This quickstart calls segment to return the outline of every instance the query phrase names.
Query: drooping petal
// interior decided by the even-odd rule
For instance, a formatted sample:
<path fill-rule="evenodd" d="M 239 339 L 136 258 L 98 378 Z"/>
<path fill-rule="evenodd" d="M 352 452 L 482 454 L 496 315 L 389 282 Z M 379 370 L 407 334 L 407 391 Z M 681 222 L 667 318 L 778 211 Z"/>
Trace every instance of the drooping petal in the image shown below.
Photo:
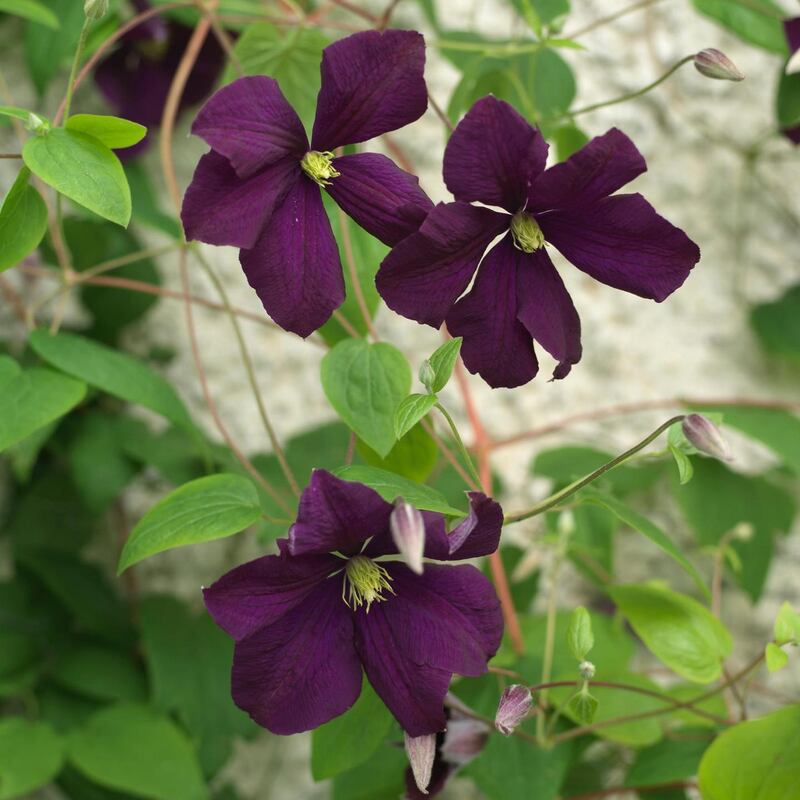
<path fill-rule="evenodd" d="M 441 561 L 464 560 L 489 555 L 498 548 L 503 522 L 503 512 L 501 506 L 494 500 L 479 492 L 469 492 L 470 509 L 468 515 L 448 533 L 446 529 L 444 516 L 438 513 L 425 511 L 421 512 L 425 527 L 424 557 Z M 377 534 L 365 547 L 364 554 L 373 558 L 383 555 L 398 555 L 398 549 L 390 532 Z"/>
<path fill-rule="evenodd" d="M 785 19 L 783 23 L 786 40 L 788 45 L 790 54 L 793 54 L 800 49 L 800 17 L 795 17 L 793 18 Z"/>
<path fill-rule="evenodd" d="M 324 470 L 318 469 L 313 472 L 309 484 L 301 495 L 297 519 L 289 534 L 289 551 L 294 555 L 339 551 L 350 554 L 359 550 L 362 543 L 371 536 L 389 531 L 389 521 L 393 506 L 384 500 L 372 489 L 360 483 L 343 480 Z"/>
<path fill-rule="evenodd" d="M 308 149 L 308 141 L 300 119 L 284 97 L 276 81 L 266 76 L 251 76 L 238 79 L 217 91 L 201 109 L 192 126 L 192 133 L 204 139 L 214 150 L 228 158 L 238 175 L 244 179 L 266 166 L 290 155 L 299 161 Z"/>
<path fill-rule="evenodd" d="M 281 202 L 293 183 L 299 182 L 301 175 L 298 165 L 292 159 L 283 159 L 245 180 L 239 178 L 226 158 L 211 150 L 200 159 L 191 182 L 184 196 L 181 215 L 187 240 L 197 240 L 216 245 L 228 245 L 250 249 L 256 244 L 276 205 Z"/>
<path fill-rule="evenodd" d="M 476 280 L 470 292 L 455 305 L 445 319 L 451 335 L 464 337 L 461 354 L 465 365 L 470 372 L 479 374 L 492 388 L 505 387 L 511 388 L 525 384 L 537 374 L 538 366 L 530 334 L 518 319 L 517 284 L 517 270 L 525 267 L 526 255 L 515 248 L 510 233 L 488 253 L 480 266 Z"/>
<path fill-rule="evenodd" d="M 537 218 L 547 239 L 573 264 L 599 281 L 613 287 L 660 302 L 681 286 L 700 257 L 699 248 L 684 232 L 656 213 L 652 206 L 639 194 L 625 194 L 610 197 L 584 208 L 541 215 Z"/>
<path fill-rule="evenodd" d="M 320 584 L 299 603 L 272 624 L 256 631 L 236 644 L 232 672 L 232 696 L 238 706 L 249 713 L 256 722 L 274 733 L 288 735 L 315 728 L 347 710 L 359 697 L 362 680 L 361 666 L 354 646 L 352 614 L 341 598 L 341 580 L 333 576 Z"/>
<path fill-rule="evenodd" d="M 207 609 L 217 624 L 236 640 L 243 638 L 260 628 L 273 623 L 289 610 L 305 599 L 315 586 L 337 570 L 342 570 L 342 560 L 330 555 L 290 556 L 284 552 L 280 555 L 265 556 L 243 564 L 229 571 L 213 584 L 202 591 Z"/>
<path fill-rule="evenodd" d="M 386 155 L 370 153 L 361 153 L 339 157 L 333 160 L 333 166 L 341 175 L 332 179 L 326 188 L 337 204 L 363 228 L 387 245 L 394 245 L 419 228 L 433 204 L 419 185 L 418 178 L 400 169 Z"/>
<path fill-rule="evenodd" d="M 534 128 L 509 104 L 491 95 L 477 101 L 457 126 L 449 140 L 444 154 L 443 175 L 447 187 L 457 200 L 468 202 L 476 201 L 503 207 L 513 214 L 525 206 L 531 184 L 544 171 L 548 150 L 548 146 L 538 129 Z"/>
<path fill-rule="evenodd" d="M 499 603 L 491 583 L 474 567 L 467 565 L 458 566 L 428 565 L 423 576 L 414 575 L 403 563 L 391 562 L 385 565 L 391 577 L 394 594 L 385 601 L 373 604 L 368 613 L 360 609 L 355 615 L 356 645 L 370 682 L 409 735 L 418 736 L 439 731 L 445 726 L 445 719 L 442 706 L 452 673 L 474 676 L 485 673 L 487 662 L 499 647 L 503 626 Z"/>
<path fill-rule="evenodd" d="M 518 317 L 533 338 L 559 362 L 553 374 L 554 380 L 563 378 L 570 372 L 572 365 L 580 360 L 582 351 L 580 320 L 569 295 L 545 248 L 541 248 L 528 256 L 518 270 L 517 277 Z"/>
<path fill-rule="evenodd" d="M 632 141 L 620 130 L 613 128 L 601 136 L 595 137 L 565 161 L 551 167 L 534 182 L 530 190 L 528 208 L 533 211 L 567 208 L 587 205 L 609 196 L 647 170 L 646 161 Z"/>
<path fill-rule="evenodd" d="M 240 261 L 249 283 L 257 293 L 267 313 L 284 329 L 305 337 L 318 329 L 344 300 L 345 289 L 338 249 L 321 197 L 319 187 L 305 177 L 300 177 L 292 186 L 264 229 L 254 248 L 240 251 Z"/>
<path fill-rule="evenodd" d="M 511 218 L 488 209 L 457 202 L 437 205 L 428 214 L 419 231 L 400 242 L 383 261 L 376 278 L 376 287 L 388 306 L 397 313 L 419 322 L 439 327 L 455 302 L 466 289 L 487 246 L 500 233 L 508 227 Z"/>
<path fill-rule="evenodd" d="M 329 45 L 323 52 L 321 67 L 321 83 L 312 137 L 312 148 L 316 150 L 333 150 L 340 146 L 362 142 L 407 125 L 422 116 L 427 107 L 427 91 L 424 79 L 425 47 L 423 36 L 415 31 L 388 30 L 383 32 L 371 31 L 359 32 Z"/>

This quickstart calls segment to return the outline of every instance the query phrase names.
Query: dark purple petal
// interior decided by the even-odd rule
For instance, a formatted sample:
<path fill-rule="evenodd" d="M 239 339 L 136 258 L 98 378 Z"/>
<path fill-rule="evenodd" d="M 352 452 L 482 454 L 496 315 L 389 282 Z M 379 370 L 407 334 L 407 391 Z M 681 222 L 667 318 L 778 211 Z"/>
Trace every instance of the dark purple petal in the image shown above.
<path fill-rule="evenodd" d="M 569 295 L 545 248 L 541 248 L 527 256 L 517 273 L 518 318 L 537 342 L 559 362 L 553 374 L 554 380 L 563 378 L 570 372 L 572 365 L 580 360 L 582 351 L 580 320 Z"/>
<path fill-rule="evenodd" d="M 422 116 L 427 107 L 427 91 L 424 79 L 425 47 L 423 36 L 415 31 L 389 30 L 383 32 L 371 31 L 359 32 L 329 45 L 323 52 L 321 67 L 321 83 L 311 145 L 316 150 L 333 150 L 340 146 L 362 142 L 407 125 Z"/>
<path fill-rule="evenodd" d="M 800 125 L 790 128 L 785 128 L 781 130 L 781 133 L 791 142 L 796 145 L 800 145 Z"/>
<path fill-rule="evenodd" d="M 439 731 L 445 726 L 443 702 L 452 673 L 474 676 L 485 673 L 487 663 L 499 646 L 503 628 L 500 606 L 491 583 L 474 567 L 467 565 L 458 566 L 428 565 L 423 575 L 417 576 L 403 564 L 392 562 L 385 565 L 392 579 L 393 594 L 385 601 L 372 604 L 368 614 L 363 608 L 355 614 L 356 644 L 370 682 L 409 735 L 418 736 Z"/>
<path fill-rule="evenodd" d="M 361 153 L 333 159 L 333 166 L 341 175 L 332 179 L 326 189 L 341 208 L 363 228 L 387 245 L 394 245 L 418 229 L 433 206 L 432 202 L 419 185 L 418 178 L 400 169 L 387 157 L 381 154 Z"/>
<path fill-rule="evenodd" d="M 324 470 L 318 469 L 313 472 L 310 482 L 301 495 L 297 519 L 289 534 L 289 551 L 294 555 L 338 551 L 350 554 L 358 551 L 362 543 L 371 536 L 389 531 L 389 520 L 393 506 L 384 500 L 372 489 L 360 483 L 345 481 Z"/>
<path fill-rule="evenodd" d="M 302 177 L 295 181 L 263 230 L 260 238 L 251 249 L 243 249 L 240 253 L 240 261 L 249 283 L 257 293 L 266 311 L 278 325 L 303 337 L 310 335 L 328 320 L 334 310 L 344 301 L 345 289 L 338 249 L 321 197 L 319 187 L 307 178 Z"/>
<path fill-rule="evenodd" d="M 480 492 L 469 492 L 470 509 L 468 514 L 449 534 L 446 529 L 444 516 L 438 513 L 425 511 L 421 512 L 425 526 L 425 538 L 424 557 L 443 561 L 462 560 L 488 555 L 498 548 L 503 522 L 503 511 L 498 503 Z M 365 549 L 364 554 L 373 558 L 383 555 L 398 555 L 398 550 L 390 532 L 386 531 L 377 535 L 370 541 Z"/>
<path fill-rule="evenodd" d="M 511 218 L 488 209 L 457 202 L 438 205 L 428 214 L 419 231 L 400 242 L 383 261 L 376 279 L 377 289 L 389 307 L 397 313 L 419 322 L 439 327 L 455 302 L 466 289 L 487 246 L 500 233 L 507 229 Z"/>
<path fill-rule="evenodd" d="M 301 179 L 300 168 L 292 158 L 279 161 L 244 181 L 237 175 L 225 157 L 211 151 L 203 156 L 198 163 L 192 180 L 184 196 L 181 216 L 187 240 L 197 240 L 216 245 L 228 245 L 244 248 L 253 248 L 274 211 L 275 206 L 281 202 L 293 183 L 299 183 Z"/>
<path fill-rule="evenodd" d="M 306 598 L 272 624 L 256 631 L 236 644 L 232 672 L 232 696 L 238 706 L 249 713 L 256 722 L 274 733 L 288 735 L 315 728 L 347 710 L 357 699 L 361 691 L 362 674 L 353 639 L 353 615 L 341 598 L 341 578 L 332 577 L 316 587 Z"/>
<path fill-rule="evenodd" d="M 555 165 L 542 174 L 533 184 L 530 190 L 528 208 L 533 211 L 576 207 L 591 204 L 610 195 L 647 170 L 644 158 L 630 139 L 615 127 L 605 134 L 594 138 L 565 161 Z"/>
<path fill-rule="evenodd" d="M 343 562 L 332 555 L 316 555 L 293 557 L 284 552 L 280 555 L 272 555 L 259 558 L 232 569 L 209 587 L 203 590 L 204 599 L 207 609 L 217 624 L 237 641 L 262 627 L 273 623 L 307 597 L 314 588 L 327 577 L 343 567 Z"/>
<path fill-rule="evenodd" d="M 457 126 L 449 140 L 444 155 L 443 173 L 446 186 L 458 201 L 477 201 L 502 207 L 513 213 L 525 207 L 531 184 L 544 170 L 549 147 L 539 131 L 531 126 L 511 105 L 493 96 L 488 96 L 476 102 Z"/>
<path fill-rule="evenodd" d="M 505 387 L 511 388 L 525 384 L 537 374 L 538 366 L 530 334 L 518 319 L 517 284 L 517 271 L 528 266 L 527 255 L 514 247 L 510 233 L 488 252 L 480 267 L 474 284 L 469 293 L 456 304 L 447 316 L 447 327 L 452 335 L 464 337 L 461 354 L 465 365 L 470 372 L 479 374 L 492 388 Z"/>
<path fill-rule="evenodd" d="M 652 207 L 639 193 L 611 196 L 590 206 L 572 211 L 557 211 L 537 218 L 546 237 L 568 260 L 600 282 L 660 302 L 681 286 L 700 257 L 699 249 L 684 232 L 656 213 Z"/>
<path fill-rule="evenodd" d="M 202 138 L 216 151 L 228 159 L 240 177 L 245 178 L 260 170 L 265 166 L 291 155 L 299 162 L 308 148 L 308 142 L 300 119 L 284 97 L 276 81 L 266 76 L 242 77 L 216 92 L 199 112 L 192 126 L 192 133 Z"/>
<path fill-rule="evenodd" d="M 790 55 L 794 54 L 797 50 L 800 50 L 800 17 L 794 17 L 796 18 L 787 19 L 783 22 L 785 34 L 790 53 Z"/>

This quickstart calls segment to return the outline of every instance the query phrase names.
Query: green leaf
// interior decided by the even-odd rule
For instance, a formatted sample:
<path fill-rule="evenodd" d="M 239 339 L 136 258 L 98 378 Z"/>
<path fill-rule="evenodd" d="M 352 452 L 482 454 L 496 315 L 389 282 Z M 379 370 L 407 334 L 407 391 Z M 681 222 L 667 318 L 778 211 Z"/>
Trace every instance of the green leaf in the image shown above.
<path fill-rule="evenodd" d="M 754 601 L 760 596 L 768 572 L 776 534 L 790 530 L 795 511 L 793 497 L 761 476 L 748 476 L 735 473 L 715 459 L 697 458 L 694 462 L 694 478 L 690 483 L 674 489 L 677 500 L 698 541 L 705 546 L 717 546 L 722 537 L 741 523 L 750 523 L 755 535 L 748 541 L 735 541 L 731 543 L 742 564 L 742 570 L 732 575 Z"/>
<path fill-rule="evenodd" d="M 59 18 L 49 9 L 38 0 L 0 0 L 0 13 L 5 13 L 24 18 L 28 20 L 45 26 L 52 29 L 59 29 Z"/>
<path fill-rule="evenodd" d="M 53 335 L 43 330 L 34 330 L 29 336 L 29 344 L 41 358 L 65 372 L 80 378 L 89 384 L 129 402 L 139 404 L 151 409 L 184 429 L 193 430 L 193 426 L 187 410 L 173 388 L 166 380 L 132 357 L 81 336 L 63 332 Z"/>
<path fill-rule="evenodd" d="M 88 114 L 77 114 L 69 117 L 65 127 L 69 130 L 85 134 L 92 137 L 111 150 L 130 147 L 141 141 L 147 135 L 147 128 L 141 124 L 115 116 Z"/>
<path fill-rule="evenodd" d="M 689 482 L 693 475 L 693 467 L 692 462 L 687 454 L 673 444 L 668 444 L 669 450 L 673 457 L 676 465 L 678 469 L 679 483 L 683 485 Z"/>
<path fill-rule="evenodd" d="M 701 695 L 701 691 L 694 684 L 679 684 L 674 685 L 663 691 L 671 697 L 682 702 L 691 702 L 699 709 L 724 719 L 728 717 L 728 711 L 724 697 L 720 694 L 713 695 L 695 703 L 696 698 Z M 674 711 L 670 715 L 670 721 L 683 727 L 702 728 L 715 728 L 717 723 L 687 708 Z"/>
<path fill-rule="evenodd" d="M 134 704 L 119 704 L 94 713 L 85 726 L 71 736 L 68 743 L 68 755 L 72 764 L 93 781 L 110 788 L 133 793 L 138 796 L 155 800 L 207 800 L 208 792 L 191 744 L 183 732 L 172 722 L 146 706 Z"/>
<path fill-rule="evenodd" d="M 401 400 L 408 394 L 411 382 L 410 368 L 404 356 L 394 346 L 384 343 L 371 344 L 359 338 L 340 342 L 323 358 L 321 368 L 322 387 L 331 405 L 354 432 L 382 457 L 386 457 L 395 444 L 394 413 Z"/>
<path fill-rule="evenodd" d="M 234 50 L 245 75 L 267 75 L 276 79 L 285 97 L 295 109 L 308 130 L 310 130 L 316 108 L 316 100 L 320 85 L 320 65 L 322 50 L 330 41 L 314 27 L 294 26 L 286 32 L 266 22 L 249 25 L 236 43 Z M 232 80 L 237 74 L 231 66 L 224 79 Z"/>
<path fill-rule="evenodd" d="M 24 371 L 6 383 L 0 396 L 0 452 L 24 439 L 37 430 L 64 415 L 82 401 L 87 390 L 84 383 L 51 370 L 35 367 Z"/>
<path fill-rule="evenodd" d="M 774 301 L 754 306 L 751 311 L 750 322 L 763 347 L 770 353 L 800 362 L 800 284 L 789 288 L 783 296 Z"/>
<path fill-rule="evenodd" d="M 607 591 L 647 647 L 666 665 L 679 675 L 695 683 L 710 683 L 720 676 L 724 659 L 730 655 L 732 644 L 730 633 L 720 621 L 694 599 L 660 586 L 630 584 L 610 587 Z"/>
<path fill-rule="evenodd" d="M 368 233 L 340 210 L 327 193 L 323 191 L 323 201 L 337 242 L 344 275 L 346 294 L 344 303 L 337 310 L 361 336 L 365 336 L 368 331 L 360 303 L 358 301 L 349 267 L 349 254 L 351 254 L 355 265 L 358 284 L 370 318 L 374 316 L 380 301 L 375 284 L 375 275 L 380 264 L 390 249 Z M 351 334 L 335 318 L 331 318 L 318 331 L 330 347 L 344 339 L 350 338 Z M 349 240 L 349 249 L 346 244 Z"/>
<path fill-rule="evenodd" d="M 631 787 L 651 787 L 686 780 L 697 774 L 699 763 L 711 740 L 699 737 L 682 739 L 675 737 L 639 751 L 625 778 L 625 785 Z"/>
<path fill-rule="evenodd" d="M 456 337 L 449 340 L 435 350 L 428 360 L 434 374 L 434 378 L 431 387 L 431 391 L 435 394 L 442 390 L 448 382 L 451 376 L 460 352 L 461 346 L 463 341 L 462 337 Z"/>
<path fill-rule="evenodd" d="M 67 197 L 103 217 L 124 227 L 129 223 L 131 214 L 131 197 L 124 171 L 116 155 L 98 140 L 85 134 L 65 129 L 54 128 L 45 134 L 29 138 L 24 145 L 22 153 L 25 164 L 35 175 Z"/>
<path fill-rule="evenodd" d="M 235 706 L 230 694 L 230 673 L 233 657 L 233 642 L 213 621 L 207 613 L 195 614 L 177 598 L 169 596 L 149 596 L 142 601 L 140 611 L 143 650 L 152 687 L 154 705 L 164 712 L 176 712 L 194 740 L 204 773 L 214 775 L 231 756 L 234 737 L 249 735 L 255 731 L 255 726 L 245 713 Z"/>
<path fill-rule="evenodd" d="M 27 123 L 32 112 L 21 107 L 0 105 L 0 116 L 15 118 Z"/>
<path fill-rule="evenodd" d="M 564 161 L 584 146 L 589 141 L 589 137 L 579 128 L 573 124 L 562 125 L 549 133 L 549 138 L 555 144 L 557 157 L 559 162 Z"/>
<path fill-rule="evenodd" d="M 703 800 L 787 800 L 797 795 L 797 779 L 800 774 L 800 705 L 791 705 L 757 720 L 740 723 L 724 732 L 706 751 L 699 768 L 699 782 Z"/>
<path fill-rule="evenodd" d="M 405 785 L 404 776 L 409 763 L 402 749 L 387 741 L 381 744 L 367 762 L 361 764 L 353 769 L 336 776 L 333 781 L 332 800 L 396 800 L 403 795 Z"/>
<path fill-rule="evenodd" d="M 124 167 L 131 193 L 133 210 L 132 219 L 134 224 L 139 224 L 155 229 L 173 239 L 180 239 L 182 235 L 182 229 L 177 219 L 163 210 L 152 184 L 151 177 L 140 161 L 134 160 L 127 160 Z"/>
<path fill-rule="evenodd" d="M 28 184 L 29 170 L 23 167 L 0 207 L 0 272 L 5 270 L 19 263 L 39 245 L 47 229 L 47 211 L 46 206 L 38 191 Z"/>
<path fill-rule="evenodd" d="M 583 725 L 591 724 L 594 721 L 599 702 L 588 690 L 583 690 L 572 697 L 569 701 L 569 709 L 577 722 Z"/>
<path fill-rule="evenodd" d="M 782 67 L 780 72 L 776 100 L 776 114 L 779 127 L 784 128 L 791 128 L 800 122 L 800 74 L 787 75 Z"/>
<path fill-rule="evenodd" d="M 771 642 L 766 645 L 765 652 L 765 659 L 767 668 L 769 672 L 775 672 L 780 670 L 785 667 L 788 662 L 788 654 L 775 643 Z"/>
<path fill-rule="evenodd" d="M 20 374 L 22 370 L 18 363 L 11 357 L 4 354 L 0 354 L 0 388 L 1 388 L 12 379 Z"/>
<path fill-rule="evenodd" d="M 401 495 L 408 503 L 421 510 L 435 511 L 448 516 L 463 516 L 464 512 L 450 506 L 442 495 L 430 487 L 420 484 L 384 470 L 369 466 L 354 465 L 339 468 L 333 472 L 344 480 L 361 482 L 372 488 L 386 500 L 391 502 Z"/>
<path fill-rule="evenodd" d="M 392 715 L 365 679 L 359 699 L 347 712 L 314 730 L 312 736 L 311 771 L 315 781 L 333 777 L 357 766 L 368 760 L 386 737 L 392 725 Z"/>
<path fill-rule="evenodd" d="M 147 689 L 144 676 L 130 656 L 116 649 L 94 645 L 78 645 L 61 656 L 52 673 L 53 679 L 64 688 L 93 699 L 108 701 L 142 701 L 146 699 Z"/>
<path fill-rule="evenodd" d="M 237 475 L 219 474 L 197 479 L 180 487 L 163 498 L 142 517 L 131 532 L 120 556 L 118 573 L 149 556 L 177 547 L 224 538 L 239 532 L 257 520 L 261 513 L 257 492 L 252 482 Z"/>
<path fill-rule="evenodd" d="M 422 483 L 428 478 L 436 465 L 439 457 L 439 451 L 435 441 L 421 425 L 417 424 L 398 440 L 386 458 L 382 458 L 362 441 L 357 439 L 357 454 L 369 465 L 387 471 L 416 482 Z M 336 465 L 342 462 L 340 458 Z"/>
<path fill-rule="evenodd" d="M 71 0 L 47 0 L 48 7 L 60 22 L 60 28 L 54 29 L 38 24 L 27 24 L 25 35 L 25 54 L 28 71 L 40 97 L 44 95 L 45 91 L 52 80 L 67 63 L 74 53 L 85 17 L 82 3 Z"/>
<path fill-rule="evenodd" d="M 625 524 L 641 533 L 668 555 L 690 575 L 704 595 L 709 596 L 708 590 L 699 572 L 662 530 L 648 519 L 632 509 L 610 494 L 600 492 L 588 486 L 580 492 L 578 501 L 596 504 L 610 511 Z"/>
<path fill-rule="evenodd" d="M 598 723 L 638 714 L 644 714 L 668 707 L 668 703 L 648 695 L 594 685 L 591 687 L 595 702 L 592 708 L 578 709 L 569 702 L 564 709 L 564 714 L 578 724 L 587 724 L 580 712 L 592 711 L 594 715 L 593 722 Z M 653 744 L 661 739 L 663 734 L 661 723 L 658 717 L 653 716 L 600 727 L 594 731 L 595 735 L 603 739 L 632 747 L 641 747 Z M 646 677 L 625 671 L 614 672 L 612 680 L 652 691 L 659 691 L 659 687 Z M 575 690 L 571 687 L 560 687 L 551 691 L 555 702 L 564 703 Z M 574 679 L 574 666 L 571 673 L 556 673 L 556 680 L 567 679 Z"/>
<path fill-rule="evenodd" d="M 787 53 L 787 45 L 785 40 L 781 20 L 785 15 L 780 6 L 770 0 L 691 0 L 698 11 L 716 21 L 723 27 L 743 40 L 769 51 L 783 55 Z"/>
<path fill-rule="evenodd" d="M 480 790 L 491 800 L 556 800 L 570 761 L 572 749 L 569 743 L 563 743 L 551 749 L 546 750 L 516 736 L 506 737 L 491 734 L 487 745 L 478 758 L 465 768 L 464 773 L 472 777 Z"/>
<path fill-rule="evenodd" d="M 411 394 L 400 402 L 395 412 L 394 419 L 395 436 L 400 439 L 417 424 L 420 420 L 424 418 L 437 402 L 437 398 L 433 395 Z"/>
<path fill-rule="evenodd" d="M 586 608 L 579 606 L 572 613 L 567 634 L 567 640 L 571 651 L 577 661 L 584 661 L 594 645 L 594 637 L 592 629 L 591 618 Z"/>
<path fill-rule="evenodd" d="M 31 793 L 50 782 L 60 771 L 63 761 L 62 742 L 49 725 L 25 720 L 16 716 L 0 720 L 0 800 L 29 797 Z"/>
<path fill-rule="evenodd" d="M 784 602 L 779 610 L 774 623 L 774 633 L 775 641 L 779 644 L 785 644 L 791 642 L 797 643 L 800 642 L 800 614 L 797 613 L 788 602 Z"/>

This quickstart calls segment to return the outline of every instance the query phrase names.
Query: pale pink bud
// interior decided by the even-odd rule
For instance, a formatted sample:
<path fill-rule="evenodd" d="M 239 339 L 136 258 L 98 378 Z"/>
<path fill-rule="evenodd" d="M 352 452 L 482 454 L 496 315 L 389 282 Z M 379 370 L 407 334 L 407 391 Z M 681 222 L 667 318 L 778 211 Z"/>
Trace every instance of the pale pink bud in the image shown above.
<path fill-rule="evenodd" d="M 692 413 L 683 418 L 682 429 L 687 440 L 699 451 L 705 454 L 724 461 L 731 460 L 729 448 L 718 427 L 707 418 L 700 414 Z"/>
<path fill-rule="evenodd" d="M 526 686 L 517 684 L 506 687 L 501 696 L 495 718 L 495 726 L 499 732 L 507 736 L 511 735 L 515 729 L 529 713 L 533 704 L 533 698 L 530 689 Z"/>
<path fill-rule="evenodd" d="M 423 574 L 423 558 L 425 542 L 425 529 L 424 520 L 420 512 L 401 498 L 397 498 L 390 516 L 390 527 L 394 543 L 410 569 L 417 574 Z"/>
<path fill-rule="evenodd" d="M 490 729 L 486 723 L 472 718 L 455 718 L 451 716 L 446 729 L 441 749 L 441 755 L 449 763 L 463 765 L 475 758 L 484 748 L 487 742 Z"/>
<path fill-rule="evenodd" d="M 694 64 L 697 70 L 703 75 L 709 78 L 719 80 L 726 80 L 738 82 L 744 80 L 745 76 L 727 56 L 719 50 L 712 48 L 708 48 L 697 53 L 694 58 Z"/>
<path fill-rule="evenodd" d="M 412 737 L 404 732 L 405 744 L 405 749 L 417 787 L 423 794 L 427 794 L 427 788 L 430 782 L 433 768 L 436 750 L 436 734 L 430 734 L 417 737 Z"/>

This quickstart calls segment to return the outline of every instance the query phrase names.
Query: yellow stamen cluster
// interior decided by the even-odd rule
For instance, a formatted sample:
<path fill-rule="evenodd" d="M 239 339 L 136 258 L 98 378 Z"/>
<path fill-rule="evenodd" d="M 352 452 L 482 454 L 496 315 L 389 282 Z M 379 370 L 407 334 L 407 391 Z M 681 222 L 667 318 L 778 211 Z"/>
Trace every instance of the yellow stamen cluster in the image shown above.
<path fill-rule="evenodd" d="M 302 169 L 311 179 L 321 186 L 325 186 L 330 184 L 330 179 L 341 175 L 334 167 L 332 163 L 334 155 L 331 151 L 318 151 L 310 150 L 305 154 L 300 163 Z"/>
<path fill-rule="evenodd" d="M 345 568 L 344 583 L 342 593 L 343 601 L 351 608 L 356 609 L 365 604 L 367 613 L 372 603 L 385 600 L 383 592 L 387 591 L 394 594 L 390 584 L 391 579 L 386 569 L 368 557 L 359 555 L 349 559 Z"/>
<path fill-rule="evenodd" d="M 512 217 L 511 226 L 511 231 L 514 245 L 518 249 L 526 253 L 532 253 L 542 247 L 545 242 L 544 234 L 536 220 L 531 214 L 521 210 Z"/>

